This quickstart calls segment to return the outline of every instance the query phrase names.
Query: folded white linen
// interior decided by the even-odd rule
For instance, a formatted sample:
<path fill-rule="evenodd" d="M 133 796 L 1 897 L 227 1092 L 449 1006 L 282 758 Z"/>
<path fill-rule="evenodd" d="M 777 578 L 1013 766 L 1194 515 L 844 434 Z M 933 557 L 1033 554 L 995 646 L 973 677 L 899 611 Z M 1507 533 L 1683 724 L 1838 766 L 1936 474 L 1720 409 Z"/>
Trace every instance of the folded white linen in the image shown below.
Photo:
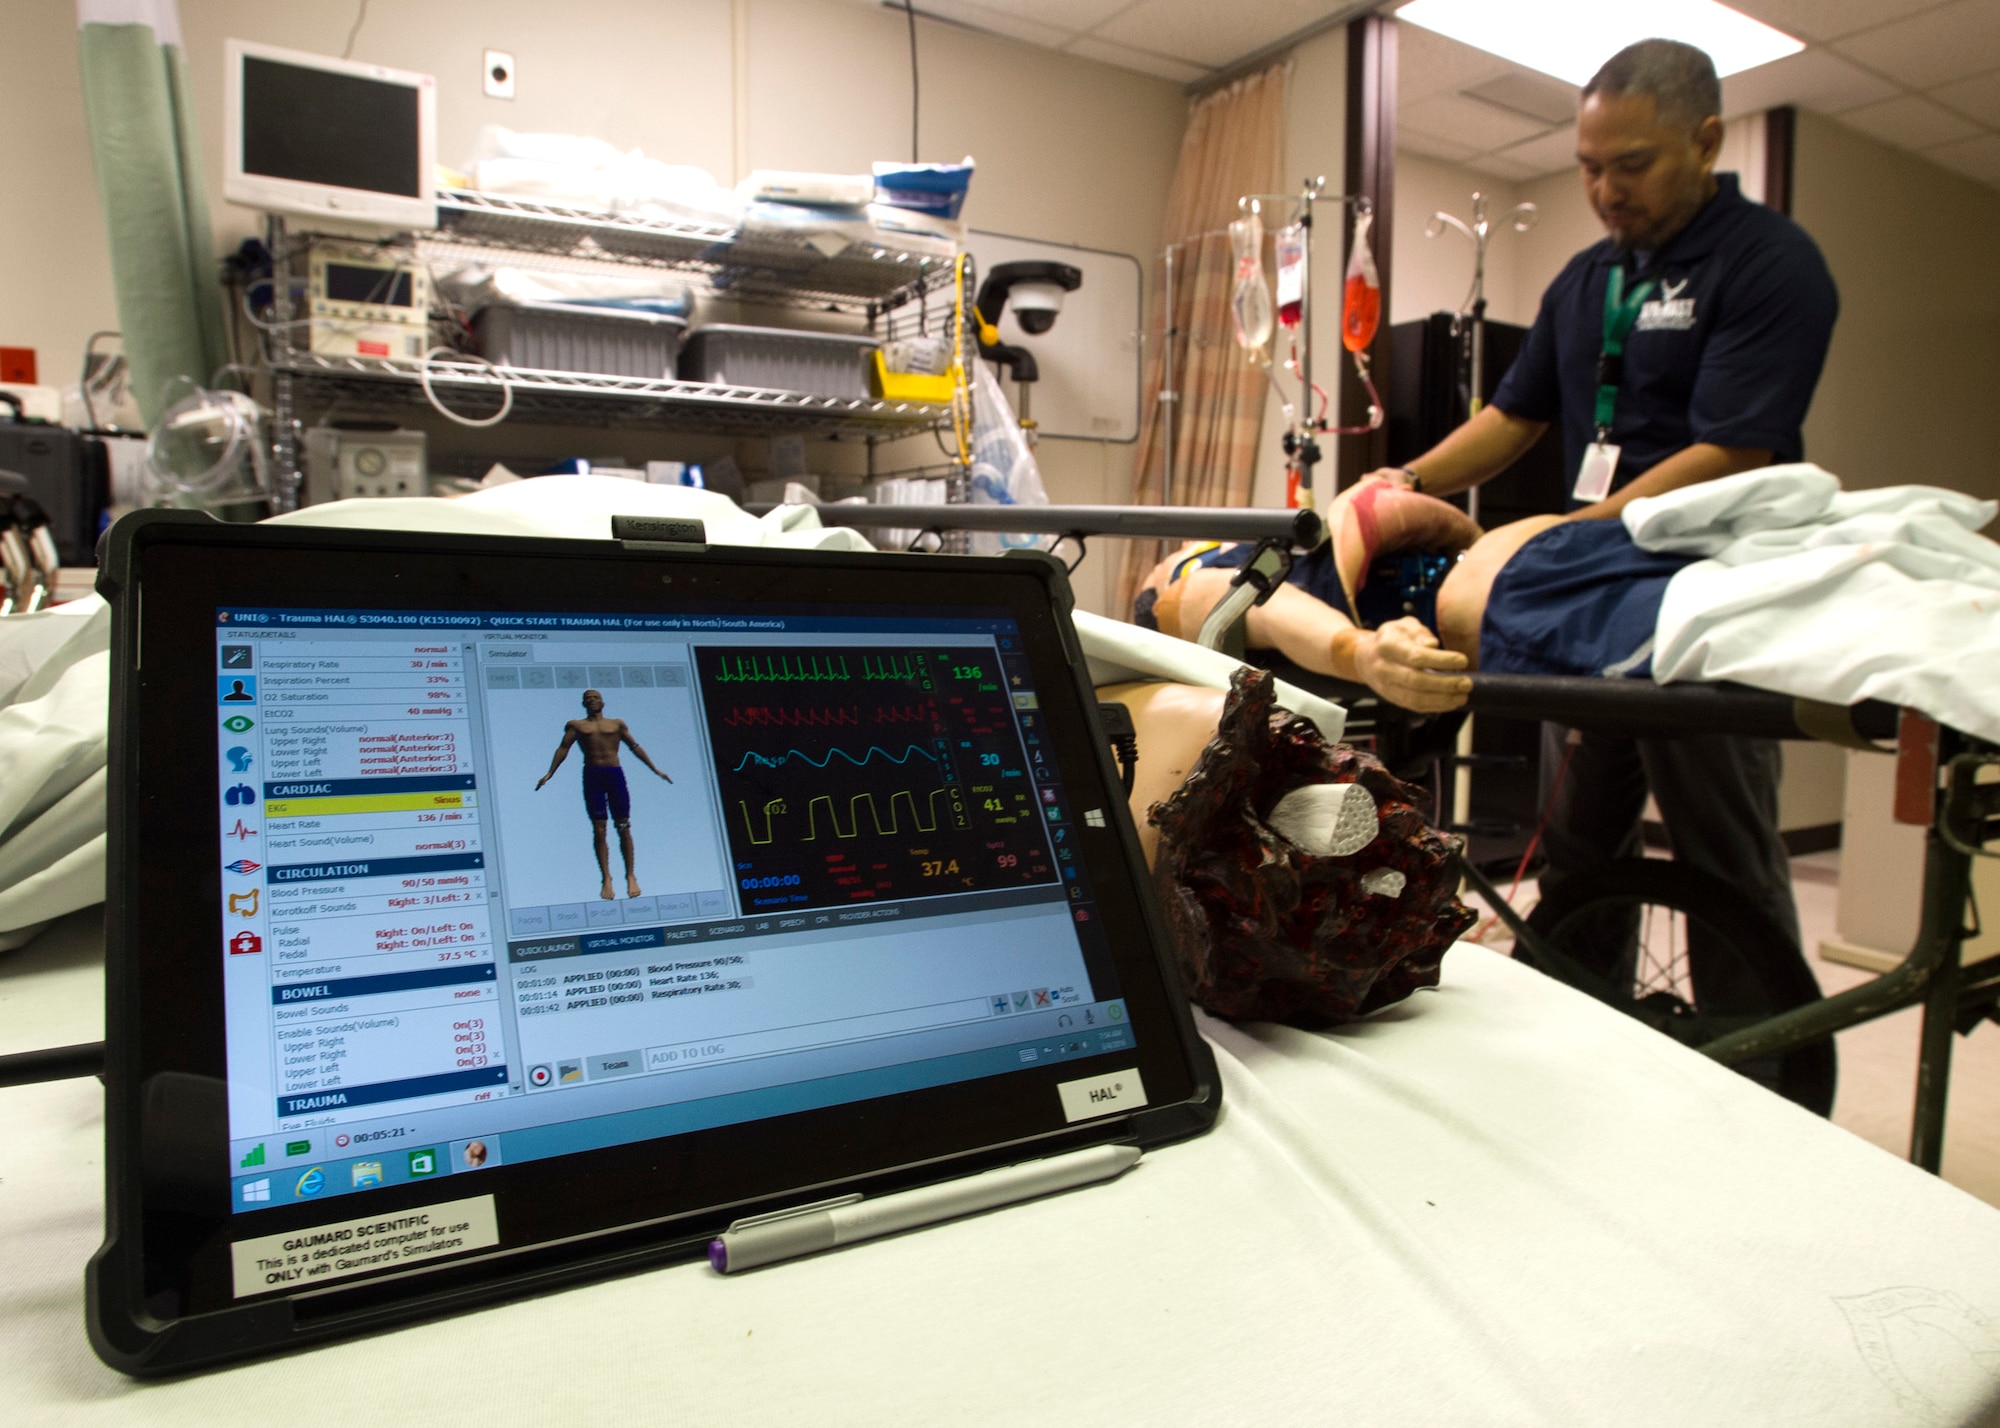
<path fill-rule="evenodd" d="M 109 658 L 109 607 L 93 596 L 55 609 L 0 621 L 0 951 L 21 945 L 53 918 L 104 899 L 104 774 Z"/>
<path fill-rule="evenodd" d="M 1804 462 L 1755 471 L 1629 504 L 1622 519 L 1642 549 L 1703 555 L 1669 582 L 1656 626 L 1653 666 L 1656 681 L 1727 680 L 1842 705 L 1873 698 L 1913 707 L 1969 733 L 2000 740 L 2000 545 L 1977 534 L 2000 507 L 1955 491 L 1914 485 L 1844 493 L 1830 473 Z"/>

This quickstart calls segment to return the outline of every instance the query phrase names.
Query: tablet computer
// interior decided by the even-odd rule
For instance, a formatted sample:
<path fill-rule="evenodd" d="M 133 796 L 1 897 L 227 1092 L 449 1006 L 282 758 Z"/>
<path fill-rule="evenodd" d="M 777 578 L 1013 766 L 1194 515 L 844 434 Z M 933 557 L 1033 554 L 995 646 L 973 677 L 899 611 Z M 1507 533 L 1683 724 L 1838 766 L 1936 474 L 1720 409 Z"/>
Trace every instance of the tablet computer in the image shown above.
<path fill-rule="evenodd" d="M 1214 1067 L 1182 997 L 1072 627 L 1066 578 L 1056 561 L 708 548 L 692 537 L 599 543 L 221 524 L 201 515 L 147 511 L 112 527 L 99 586 L 113 604 L 107 912 L 107 1236 L 88 1273 L 90 1335 L 104 1360 L 133 1374 L 177 1371 L 703 1250 L 733 1220 L 856 1192 L 873 1195 L 1108 1142 L 1152 1145 L 1205 1130 L 1219 1107 Z"/>

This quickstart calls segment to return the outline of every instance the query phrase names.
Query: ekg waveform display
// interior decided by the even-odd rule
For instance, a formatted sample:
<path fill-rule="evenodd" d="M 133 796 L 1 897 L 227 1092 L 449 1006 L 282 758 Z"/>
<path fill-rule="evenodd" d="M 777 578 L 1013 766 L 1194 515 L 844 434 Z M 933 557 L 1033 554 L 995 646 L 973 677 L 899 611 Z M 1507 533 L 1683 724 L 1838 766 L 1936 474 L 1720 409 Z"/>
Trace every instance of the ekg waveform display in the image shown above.
<path fill-rule="evenodd" d="M 1018 727 L 1010 692 L 991 645 L 929 648 L 697 649 L 696 658 L 735 870 L 745 910 L 821 907 L 1057 882 L 1041 815 L 1039 737 Z"/>

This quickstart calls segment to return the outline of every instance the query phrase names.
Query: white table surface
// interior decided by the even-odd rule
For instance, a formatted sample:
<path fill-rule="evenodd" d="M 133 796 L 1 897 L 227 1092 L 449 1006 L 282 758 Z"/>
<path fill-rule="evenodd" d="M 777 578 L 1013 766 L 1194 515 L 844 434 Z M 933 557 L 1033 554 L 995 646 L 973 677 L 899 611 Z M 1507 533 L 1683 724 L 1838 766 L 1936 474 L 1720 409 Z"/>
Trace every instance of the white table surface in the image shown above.
<path fill-rule="evenodd" d="M 1223 1069 L 1225 1114 L 1208 1137 L 1155 1152 L 1121 1181 L 726 1280 L 699 1264 L 675 1266 L 182 1380 L 136 1384 L 99 1365 L 83 1336 L 82 1267 L 101 1237 L 101 1089 L 90 1080 L 0 1091 L 0 1421 L 35 1424 L 434 1423 L 951 1423 L 1732 1424 L 1958 1424 L 1990 1421 L 2000 1403 L 2000 1213 L 1569 990 L 1481 948 L 1459 947 L 1446 959 L 1444 987 L 1332 1034 L 1202 1021 Z M 0 961 L 0 1052 L 95 1038 L 102 1021 L 94 923 L 86 913 Z"/>

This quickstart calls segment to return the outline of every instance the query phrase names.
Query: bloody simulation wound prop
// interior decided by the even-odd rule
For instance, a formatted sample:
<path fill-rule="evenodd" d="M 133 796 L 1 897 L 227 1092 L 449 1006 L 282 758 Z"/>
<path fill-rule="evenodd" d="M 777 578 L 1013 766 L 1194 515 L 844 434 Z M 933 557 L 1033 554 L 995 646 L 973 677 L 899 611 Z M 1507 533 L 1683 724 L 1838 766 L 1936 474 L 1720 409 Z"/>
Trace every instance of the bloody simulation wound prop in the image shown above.
<path fill-rule="evenodd" d="M 1355 1019 L 1438 983 L 1442 956 L 1476 919 L 1458 898 L 1454 847 L 1426 824 L 1409 790 L 1370 755 L 1327 743 L 1313 724 L 1278 707 L 1269 672 L 1238 670 L 1216 735 L 1176 793 L 1148 813 L 1162 833 L 1154 873 L 1185 984 L 1194 1002 L 1222 1018 L 1276 1021 L 1313 1030 Z"/>

